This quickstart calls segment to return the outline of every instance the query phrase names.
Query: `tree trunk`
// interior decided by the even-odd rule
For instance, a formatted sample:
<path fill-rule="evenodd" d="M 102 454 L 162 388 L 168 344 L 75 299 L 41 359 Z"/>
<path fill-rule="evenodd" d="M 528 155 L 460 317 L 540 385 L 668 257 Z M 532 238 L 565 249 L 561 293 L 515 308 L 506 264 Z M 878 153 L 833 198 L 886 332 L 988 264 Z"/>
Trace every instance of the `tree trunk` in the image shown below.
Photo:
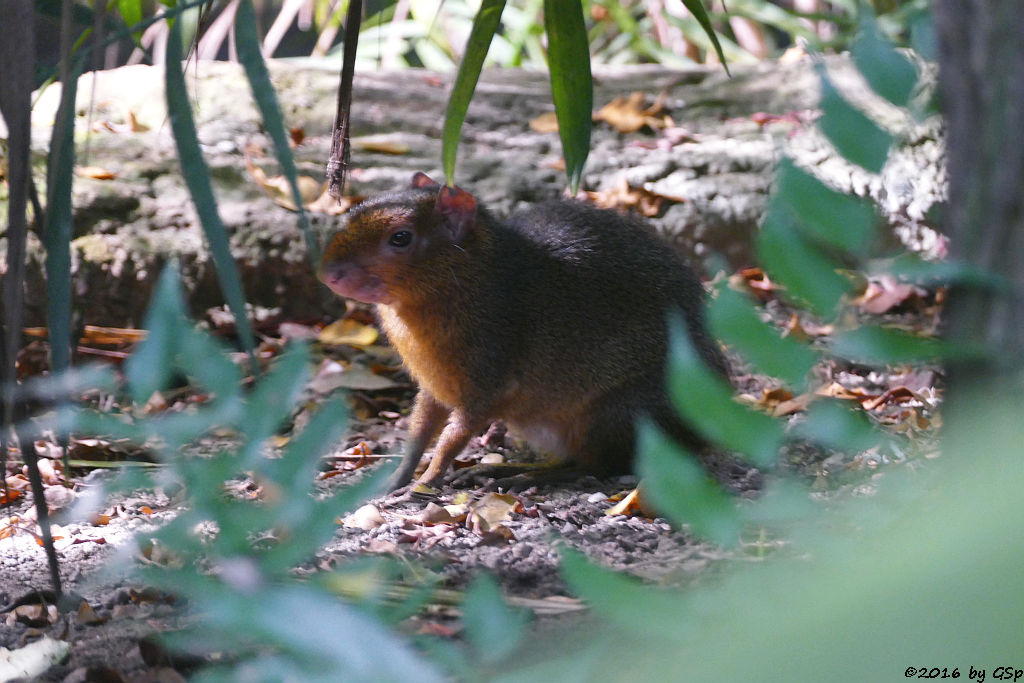
<path fill-rule="evenodd" d="M 948 134 L 949 202 L 944 229 L 950 240 L 951 256 L 1004 279 L 1009 291 L 961 284 L 952 288 L 947 312 L 949 339 L 967 345 L 982 345 L 989 353 L 981 360 L 962 357 L 949 363 L 948 414 L 954 418 L 983 395 L 1011 395 L 1019 390 L 1024 346 L 1024 313 L 1020 294 L 1024 291 L 1024 183 L 1024 17 L 1019 0 L 989 0 L 981 3 L 962 0 L 936 0 L 934 9 L 940 48 L 940 87 Z"/>

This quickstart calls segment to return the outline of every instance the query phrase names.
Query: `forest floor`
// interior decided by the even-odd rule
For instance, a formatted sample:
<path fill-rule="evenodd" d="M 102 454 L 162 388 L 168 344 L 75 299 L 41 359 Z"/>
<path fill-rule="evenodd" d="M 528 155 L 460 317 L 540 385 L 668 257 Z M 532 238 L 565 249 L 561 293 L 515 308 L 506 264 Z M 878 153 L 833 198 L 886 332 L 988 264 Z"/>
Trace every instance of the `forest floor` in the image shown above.
<path fill-rule="evenodd" d="M 531 609 L 542 619 L 572 618 L 586 609 L 567 589 L 559 573 L 559 548 L 576 548 L 596 563 L 660 585 L 686 587 L 710 580 L 729 563 L 760 562 L 786 547 L 786 538 L 751 536 L 729 551 L 717 548 L 626 501 L 638 483 L 635 476 L 602 479 L 586 476 L 570 482 L 533 487 L 511 494 L 445 486 L 432 503 L 373 500 L 339 521 L 334 538 L 294 572 L 309 577 L 359 557 L 388 555 L 432 575 L 441 588 L 460 590 L 482 569 L 494 574 L 511 603 Z M 45 635 L 70 645 L 70 655 L 48 671 L 40 680 L 178 680 L 195 664 L 170 659 L 150 636 L 182 629 L 194 618 L 174 595 L 150 589 L 129 578 L 126 567 L 159 562 L 138 541 L 181 513 L 188 501 L 183 491 L 140 490 L 96 499 L 114 470 L 132 466 L 143 455 L 137 447 L 98 436 L 72 440 L 71 459 L 84 465 L 65 473 L 58 459 L 60 448 L 44 439 L 38 444 L 65 591 L 70 597 L 59 609 L 38 592 L 51 585 L 23 469 L 16 456 L 8 459 L 7 476 L 13 499 L 0 517 L 0 646 L 15 650 Z M 827 359 L 816 368 L 809 393 L 795 397 L 762 376 L 749 374 L 737 363 L 733 378 L 741 399 L 785 420 L 797 421 L 812 396 L 832 396 L 857 407 L 894 436 L 885 448 L 864 452 L 831 452 L 798 440 L 787 444 L 777 472 L 761 473 L 725 455 L 712 461 L 713 474 L 742 500 L 755 497 L 764 481 L 789 473 L 806 483 L 809 497 L 823 507 L 842 497 L 870 495 L 888 467 L 916 466 L 937 454 L 934 435 L 938 426 L 938 373 L 930 367 L 874 369 Z M 263 326 L 264 349 L 281 349 L 289 339 L 316 338 L 319 358 L 308 395 L 312 403 L 345 388 L 352 418 L 344 440 L 322 461 L 316 487 L 325 493 L 347 485 L 401 452 L 413 387 L 391 350 L 377 342 L 370 319 L 359 309 L 332 326 L 269 319 Z M 940 305 L 934 293 L 882 279 L 868 282 L 854 307 L 860 315 L 934 331 Z M 763 274 L 751 271 L 735 276 L 765 299 L 764 318 L 814 343 L 828 338 L 832 330 L 797 315 L 777 299 Z M 456 467 L 529 457 L 520 444 L 497 429 L 474 440 Z M 458 613 L 449 603 L 411 617 L 404 628 L 458 638 Z M 225 485 L 230 493 L 257 497 L 264 494 L 257 482 L 242 479 Z M 223 448 L 223 438 L 211 437 L 193 445 L 192 458 Z M 29 369 L 46 348 L 37 343 L 24 351 L 21 366 Z M 169 398 L 164 410 L 190 398 L 187 389 Z M 105 340 L 124 349 L 130 340 Z"/>

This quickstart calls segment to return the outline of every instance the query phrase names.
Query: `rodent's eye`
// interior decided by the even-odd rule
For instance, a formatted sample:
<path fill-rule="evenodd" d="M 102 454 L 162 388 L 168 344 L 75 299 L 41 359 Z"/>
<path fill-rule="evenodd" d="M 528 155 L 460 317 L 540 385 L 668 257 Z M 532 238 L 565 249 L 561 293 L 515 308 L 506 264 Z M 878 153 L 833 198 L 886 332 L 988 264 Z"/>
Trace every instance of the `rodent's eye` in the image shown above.
<path fill-rule="evenodd" d="M 391 235 L 388 241 L 388 243 L 392 246 L 400 248 L 406 247 L 410 245 L 413 239 L 413 232 L 406 230 L 401 230 Z"/>

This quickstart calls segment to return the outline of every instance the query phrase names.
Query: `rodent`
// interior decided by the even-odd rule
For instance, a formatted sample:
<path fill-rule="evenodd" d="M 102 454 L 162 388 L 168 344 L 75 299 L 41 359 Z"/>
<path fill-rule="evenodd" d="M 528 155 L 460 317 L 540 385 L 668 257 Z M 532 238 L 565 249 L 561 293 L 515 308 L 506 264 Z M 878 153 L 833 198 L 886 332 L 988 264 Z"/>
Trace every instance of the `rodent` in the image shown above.
<path fill-rule="evenodd" d="M 635 420 L 646 413 L 671 435 L 693 446 L 701 440 L 679 420 L 664 391 L 669 310 L 680 311 L 692 344 L 709 366 L 725 377 L 726 367 L 720 348 L 706 330 L 703 314 L 704 290 L 698 278 L 674 250 L 641 225 L 614 212 L 596 209 L 575 201 L 555 201 L 536 205 L 503 221 L 497 220 L 468 192 L 456 187 L 442 187 L 420 172 L 409 190 L 373 196 L 350 210 L 347 225 L 332 238 L 323 259 L 320 277 L 337 294 L 375 305 L 383 328 L 418 385 L 405 456 L 392 482 L 397 487 L 409 481 L 429 444 L 437 437 L 433 458 L 418 482 L 436 487 L 470 439 L 500 419 L 533 447 L 556 456 L 568 466 L 602 475 L 629 471 L 634 450 Z"/>

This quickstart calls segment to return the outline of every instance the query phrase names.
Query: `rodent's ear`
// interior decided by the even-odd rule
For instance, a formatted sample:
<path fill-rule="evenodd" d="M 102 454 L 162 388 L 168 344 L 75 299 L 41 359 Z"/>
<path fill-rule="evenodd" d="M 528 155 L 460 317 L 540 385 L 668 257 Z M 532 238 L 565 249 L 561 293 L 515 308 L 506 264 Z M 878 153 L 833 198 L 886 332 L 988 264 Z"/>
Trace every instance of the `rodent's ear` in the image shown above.
<path fill-rule="evenodd" d="M 413 177 L 411 183 L 411 188 L 435 188 L 439 186 L 439 184 L 424 173 L 422 172 L 417 172 Z"/>
<path fill-rule="evenodd" d="M 475 224 L 477 203 L 475 197 L 461 188 L 444 186 L 440 190 L 434 209 L 441 215 L 443 224 L 450 230 L 452 241 L 457 244 L 462 242 L 465 237 Z"/>

